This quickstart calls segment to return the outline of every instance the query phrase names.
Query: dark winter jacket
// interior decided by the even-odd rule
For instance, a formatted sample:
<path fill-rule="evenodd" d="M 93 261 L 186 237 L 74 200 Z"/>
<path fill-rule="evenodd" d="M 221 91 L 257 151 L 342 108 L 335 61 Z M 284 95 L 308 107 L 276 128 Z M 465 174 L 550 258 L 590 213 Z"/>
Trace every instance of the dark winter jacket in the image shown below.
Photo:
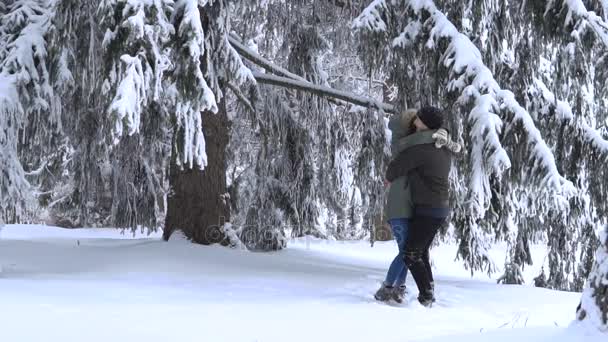
<path fill-rule="evenodd" d="M 389 186 L 385 208 L 385 215 L 387 220 L 402 218 L 409 218 L 413 216 L 413 204 L 411 199 L 410 188 L 408 184 L 407 175 L 403 175 L 392 182 Z M 389 121 L 389 128 L 392 134 L 391 143 L 391 150 L 393 159 L 399 155 L 399 153 L 413 146 L 423 144 L 431 144 L 435 142 L 432 136 L 435 130 L 431 130 L 409 134 L 403 125 L 404 121 L 399 115 L 395 115 Z"/>
<path fill-rule="evenodd" d="M 411 191 L 412 200 L 415 207 L 428 208 L 449 208 L 449 184 L 448 177 L 451 165 L 452 152 L 444 148 L 436 148 L 433 143 L 419 145 L 413 146 L 401 152 L 398 157 L 390 163 L 386 172 L 386 178 L 390 183 L 401 177 L 407 175 L 409 180 Z"/>

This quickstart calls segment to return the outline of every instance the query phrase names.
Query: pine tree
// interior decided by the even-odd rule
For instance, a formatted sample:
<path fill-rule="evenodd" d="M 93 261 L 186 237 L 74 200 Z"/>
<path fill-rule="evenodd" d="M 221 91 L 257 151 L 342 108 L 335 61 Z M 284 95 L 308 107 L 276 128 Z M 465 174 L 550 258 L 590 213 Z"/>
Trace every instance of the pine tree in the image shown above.
<path fill-rule="evenodd" d="M 455 208 L 453 219 L 460 245 L 458 254 L 472 270 L 494 268 L 487 251 L 493 240 L 506 240 L 510 246 L 504 281 L 519 283 L 522 266 L 531 263 L 529 244 L 540 236 L 549 241 L 548 287 L 578 290 L 588 271 L 588 266 L 589 251 L 596 243 L 593 227 L 606 220 L 604 186 L 607 174 L 596 163 L 606 159 L 606 129 L 601 127 L 606 110 L 601 100 L 596 106 L 589 92 L 598 99 L 605 95 L 598 73 L 585 75 L 581 70 L 597 70 L 590 65 L 603 42 L 605 22 L 593 13 L 586 10 L 581 2 L 526 2 L 522 4 L 498 1 L 469 2 L 453 1 L 376 1 L 371 3 L 354 22 L 362 39 L 360 54 L 368 66 L 390 70 L 409 107 L 432 102 L 448 110 L 453 135 L 462 137 L 469 156 L 458 162 L 452 176 Z M 549 88 L 567 92 L 553 93 Z"/>
<path fill-rule="evenodd" d="M 52 28 L 50 20 L 52 16 L 52 4 L 48 1 L 17 0 L 4 3 L 0 10 L 1 15 L 0 22 L 0 160 L 3 164 L 0 180 L 0 222 L 4 221 L 13 222 L 27 219 L 33 205 L 31 186 L 25 178 L 25 172 L 19 160 L 18 144 L 21 131 L 29 120 L 45 120 L 44 116 L 49 114 L 54 98 L 53 89 L 50 83 L 50 76 L 46 64 L 48 56 L 44 38 Z"/>
<path fill-rule="evenodd" d="M 165 1 L 145 2 L 108 2 L 102 10 L 108 14 L 103 22 L 107 27 L 103 45 L 109 54 L 106 59 L 112 61 L 104 86 L 109 94 L 115 94 L 108 110 L 112 115 L 114 143 L 126 144 L 121 135 L 131 136 L 137 133 L 142 122 L 153 123 L 156 117 L 170 123 L 169 127 L 158 124 L 143 125 L 151 130 L 132 145 L 141 160 L 126 170 L 129 177 L 113 187 L 120 189 L 122 184 L 137 184 L 136 191 L 123 197 L 125 202 L 114 202 L 113 218 L 126 217 L 124 223 L 131 228 L 144 221 L 148 227 L 156 223 L 159 210 L 158 190 L 162 183 L 162 177 L 153 177 L 163 170 L 160 154 L 167 151 L 158 142 L 158 136 L 167 136 L 164 132 L 169 128 L 173 129 L 168 179 L 170 188 L 168 193 L 164 235 L 167 240 L 175 230 L 182 230 L 187 238 L 199 243 L 225 242 L 224 223 L 230 220 L 227 203 L 224 159 L 228 128 L 223 100 L 223 82 L 234 82 L 238 85 L 254 81 L 250 73 L 242 64 L 239 57 L 228 44 L 227 37 L 229 22 L 224 1 L 199 2 L 190 0 L 174 2 Z M 148 142 L 157 144 L 156 154 L 146 153 Z M 129 164 L 126 154 L 117 166 L 125 168 Z M 126 203 L 128 211 L 119 216 L 116 209 L 124 208 Z M 143 214 L 138 207 L 143 202 Z M 144 111 L 148 117 L 142 118 Z"/>
<path fill-rule="evenodd" d="M 570 211 L 566 218 L 551 219 L 552 232 L 549 236 L 550 255 L 548 287 L 581 291 L 583 283 L 590 270 L 592 254 L 599 244 L 594 228 L 606 222 L 605 185 L 608 176 L 602 166 L 608 158 L 608 145 L 602 136 L 607 132 L 601 123 L 605 122 L 607 109 L 604 101 L 596 101 L 606 96 L 602 86 L 606 65 L 592 62 L 603 54 L 607 46 L 608 26 L 600 17 L 588 11 L 581 1 L 557 1 L 531 7 L 529 12 L 533 15 L 535 26 L 553 46 L 550 50 L 553 56 L 546 56 L 538 66 L 543 72 L 531 80 L 529 90 L 532 105 L 538 112 L 544 131 L 555 147 L 555 154 L 563 174 L 573 181 L 577 188 L 576 194 L 570 201 Z M 545 60 L 553 60 L 548 70 Z M 552 132 L 560 132 L 556 137 Z M 569 241 L 578 241 L 574 245 Z"/>
<path fill-rule="evenodd" d="M 50 164 L 62 166 L 68 176 L 59 182 L 61 189 L 51 187 L 43 192 L 53 194 L 43 203 L 75 214 L 74 223 L 81 226 L 100 224 L 136 229 L 141 226 L 156 230 L 165 211 L 164 197 L 168 178 L 166 172 L 171 152 L 173 156 L 172 176 L 211 165 L 205 197 L 216 203 L 225 192 L 225 186 L 210 192 L 212 184 L 221 183 L 225 169 L 220 163 L 212 173 L 217 157 L 208 165 L 201 112 L 217 112 L 222 95 L 221 82 L 225 80 L 239 85 L 255 81 L 228 43 L 227 36 L 229 22 L 223 1 L 204 2 L 190 1 L 83 1 L 75 5 L 67 1 L 15 1 L 2 8 L 9 14 L 3 17 L 2 76 L 10 79 L 10 97 L 2 102 L 3 119 L 15 120 L 16 124 L 3 123 L 3 132 L 10 136 L 1 143 L 9 145 L 1 151 L 11 167 L 10 178 L 2 176 L 2 181 L 11 191 L 3 192 L 3 216 L 11 213 L 13 221 L 21 208 L 4 210 L 4 203 L 12 204 L 29 194 L 25 174 L 17 157 L 17 141 L 23 141 L 21 159 L 27 163 L 48 146 L 64 150 L 34 166 L 45 171 Z M 204 242 L 198 227 L 206 227 L 217 221 L 217 210 L 210 211 L 206 222 L 195 222 L 184 228 L 180 222 L 178 229 L 189 230 L 186 235 L 197 242 Z M 13 54 L 31 51 L 35 62 L 24 66 L 15 64 Z M 34 48 L 19 50 L 13 46 L 20 34 L 29 34 Z M 40 187 L 47 184 L 47 173 L 36 170 L 30 173 Z M 20 79 L 18 67 L 40 76 Z M 167 238 L 177 224 L 168 222 Z M 223 115 L 208 115 L 211 128 L 215 119 Z M 19 127 L 23 127 L 24 139 L 17 139 Z M 219 121 L 219 129 L 226 135 L 227 127 Z M 179 207 L 181 202 L 169 201 L 169 206 Z M 43 118 L 50 113 L 55 121 Z M 47 56 L 46 41 L 51 41 Z M 13 17 L 23 21 L 12 24 Z M 46 134 L 53 128 L 58 129 L 52 134 Z M 218 155 L 224 155 L 220 145 Z"/>
<path fill-rule="evenodd" d="M 282 240 L 286 233 L 296 237 L 311 234 L 319 237 L 345 239 L 360 238 L 369 232 L 382 201 L 382 188 L 378 178 L 368 176 L 380 173 L 384 162 L 386 145 L 384 135 L 385 125 L 379 113 L 341 105 L 305 92 L 298 92 L 274 86 L 260 86 L 257 97 L 263 100 L 253 103 L 255 108 L 244 107 L 236 113 L 235 121 L 250 121 L 250 126 L 240 126 L 231 139 L 233 146 L 243 146 L 243 130 L 248 130 L 246 143 L 252 144 L 252 151 L 246 149 L 233 156 L 231 168 L 244 170 L 232 180 L 232 198 L 240 213 L 234 220 L 244 226 L 241 236 L 248 246 L 261 249 L 274 249 L 284 246 Z M 340 56 L 354 53 L 352 45 L 346 44 L 353 35 L 347 24 L 351 13 L 335 14 L 337 6 L 330 2 L 297 1 L 287 4 L 270 1 L 260 5 L 242 3 L 236 12 L 241 14 L 235 26 L 244 43 L 267 54 L 266 71 L 292 78 L 295 83 L 349 89 L 356 86 L 359 94 L 366 91 L 365 72 L 358 69 L 357 58 L 346 59 Z M 249 160 L 249 153 L 254 153 L 256 157 Z M 268 63 L 274 64 L 275 68 L 268 68 Z M 265 57 L 257 56 L 258 62 Z"/>

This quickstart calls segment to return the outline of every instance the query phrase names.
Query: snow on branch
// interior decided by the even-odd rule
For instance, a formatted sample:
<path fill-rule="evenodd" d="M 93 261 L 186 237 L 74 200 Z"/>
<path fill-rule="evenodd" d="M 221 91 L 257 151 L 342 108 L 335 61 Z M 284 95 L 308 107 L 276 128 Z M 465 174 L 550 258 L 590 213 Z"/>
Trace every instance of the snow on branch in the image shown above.
<path fill-rule="evenodd" d="M 308 82 L 306 79 L 298 75 L 294 74 L 283 68 L 274 64 L 270 61 L 256 53 L 238 41 L 235 37 L 229 36 L 228 40 L 231 45 L 238 54 L 266 70 L 275 74 L 304 82 Z"/>
<path fill-rule="evenodd" d="M 385 112 L 390 113 L 394 113 L 395 109 L 392 105 L 380 102 L 372 98 L 354 95 L 350 92 L 342 91 L 304 81 L 296 80 L 290 78 L 254 72 L 253 74 L 258 83 L 275 85 L 309 92 L 319 96 L 329 97 L 339 99 L 356 105 L 381 109 Z"/>
<path fill-rule="evenodd" d="M 386 22 L 382 18 L 381 13 L 387 8 L 386 0 L 374 0 L 371 4 L 366 7 L 358 17 L 354 19 L 352 26 L 355 29 L 364 29 L 375 32 L 382 32 L 386 31 L 387 27 Z"/>
<path fill-rule="evenodd" d="M 469 133 L 473 142 L 473 153 L 482 152 L 486 163 L 473 164 L 477 167 L 484 164 L 498 174 L 510 166 L 510 161 L 498 138 L 503 123 L 495 112 L 506 111 L 513 115 L 512 123 L 518 123 L 523 125 L 526 140 L 533 158 L 532 172 L 544 174 L 543 183 L 556 193 L 568 197 L 575 191 L 572 183 L 562 177 L 557 168 L 553 154 L 536 127 L 530 115 L 517 101 L 512 92 L 501 88 L 484 62 L 478 49 L 464 34 L 460 33 L 448 18 L 440 11 L 431 0 L 408 1 L 409 7 L 418 15 L 425 10 L 430 16 L 425 25 L 431 27 L 430 36 L 426 44 L 427 48 L 434 48 L 440 39 L 448 39 L 449 45 L 443 56 L 443 64 L 450 70 L 451 78 L 448 86 L 451 91 L 457 90 L 462 92 L 459 102 L 474 101 L 475 107 L 469 116 L 469 121 L 476 125 L 484 126 Z M 484 204 L 484 208 L 476 208 L 478 214 L 483 213 L 491 195 L 487 186 L 487 175 L 482 182 L 486 185 L 477 188 L 478 203 Z M 474 160 L 483 158 L 478 155 L 473 156 Z M 473 185 L 481 181 L 473 179 Z"/>
<path fill-rule="evenodd" d="M 529 93 L 543 100 L 543 106 L 545 113 L 549 111 L 547 107 L 552 106 L 560 119 L 567 121 L 571 128 L 580 132 L 573 136 L 580 138 L 592 146 L 593 149 L 605 156 L 608 156 L 608 141 L 603 138 L 601 133 L 592 127 L 581 117 L 574 117 L 572 109 L 568 102 L 556 99 L 556 97 L 547 87 L 543 81 L 537 78 L 529 88 Z"/>
<path fill-rule="evenodd" d="M 246 67 L 236 49 L 230 44 L 231 37 L 225 34 L 224 39 L 224 45 L 228 52 L 227 58 L 227 62 L 228 68 L 232 77 L 237 81 L 237 85 L 242 85 L 248 82 L 255 84 L 256 82 L 254 78 L 250 69 Z M 235 42 L 236 45 L 241 43 Z"/>
<path fill-rule="evenodd" d="M 164 48 L 175 30 L 164 14 L 167 9 L 164 2 L 157 1 L 153 2 L 132 0 L 127 2 L 122 8 L 117 7 L 117 3 L 105 1 L 101 3 L 98 8 L 101 18 L 102 25 L 107 25 L 102 45 L 106 54 L 106 58 L 113 61 L 108 77 L 104 83 L 104 91 L 114 91 L 111 102 L 108 107 L 108 113 L 112 116 L 111 120 L 113 124 L 112 137 L 113 142 L 117 144 L 124 133 L 131 135 L 139 132 L 142 113 L 146 105 L 153 101 L 158 101 L 163 90 L 162 83 L 163 76 L 171 64 Z M 139 51 L 132 56 L 123 52 L 134 46 L 140 46 Z"/>
<path fill-rule="evenodd" d="M 588 11 L 582 0 L 562 0 L 562 4 L 567 7 L 568 11 L 565 22 L 566 25 L 574 25 L 574 29 L 572 35 L 575 39 L 580 40 L 585 29 L 588 27 L 593 31 L 599 40 L 603 43 L 606 48 L 608 48 L 608 23 L 601 17 L 592 11 Z M 547 4 L 546 11 L 548 12 L 555 5 L 555 1 L 551 1 Z M 602 4 L 605 12 L 608 7 L 608 1 L 604 1 Z"/>
<path fill-rule="evenodd" d="M 52 27 L 51 20 L 54 13 L 54 1 L 15 1 L 4 5 L 3 14 L 0 18 L 0 161 L 1 168 L 0 179 L 0 221 L 6 218 L 1 216 L 12 214 L 16 220 L 26 212 L 30 198 L 30 185 L 25 178 L 25 173 L 19 160 L 17 152 L 18 130 L 22 128 L 28 115 L 32 113 L 40 113 L 47 114 L 54 95 L 47 66 L 47 53 L 45 37 Z M 58 122 L 58 117 L 51 117 L 54 121 Z"/>
<path fill-rule="evenodd" d="M 175 84 L 171 88 L 170 93 L 175 106 L 174 111 L 176 118 L 179 141 L 177 161 L 179 165 L 185 165 L 190 168 L 195 165 L 202 169 L 207 165 L 207 156 L 205 150 L 205 140 L 203 134 L 201 113 L 205 111 L 216 113 L 218 110 L 217 99 L 221 97 L 218 89 L 211 89 L 205 77 L 212 80 L 219 76 L 215 74 L 210 57 L 204 58 L 207 49 L 211 49 L 210 41 L 205 35 L 213 33 L 204 31 L 199 8 L 203 10 L 208 1 L 188 0 L 178 0 L 175 4 L 172 21 L 177 27 L 177 58 L 174 73 Z M 208 64 L 205 68 L 202 63 Z M 204 68 L 207 72 L 203 73 Z"/>
<path fill-rule="evenodd" d="M 201 113 L 207 111 L 218 112 L 217 100 L 222 96 L 217 79 L 222 76 L 231 76 L 240 84 L 253 78 L 236 53 L 230 49 L 218 27 L 225 24 L 221 19 L 211 17 L 210 22 L 204 25 L 202 19 L 211 5 L 208 1 L 196 0 L 130 0 L 119 4 L 114 1 L 101 1 L 98 10 L 102 16 L 102 25 L 107 26 L 102 46 L 113 62 L 104 84 L 104 91 L 111 91 L 113 100 L 108 107 L 113 123 L 113 139 L 116 143 L 123 133 L 131 135 L 138 132 L 143 113 L 153 102 L 161 106 L 163 112 L 173 116 L 176 130 L 176 143 L 177 163 L 191 168 L 195 165 L 203 169 L 207 163 Z M 214 57 L 220 55 L 222 60 L 217 62 Z"/>
<path fill-rule="evenodd" d="M 229 37 L 228 40 L 236 52 L 253 63 L 278 76 L 255 72 L 251 74 L 256 82 L 291 88 L 310 92 L 319 96 L 329 97 L 331 99 L 337 99 L 361 106 L 379 108 L 388 113 L 394 113 L 395 109 L 392 105 L 380 102 L 371 98 L 354 95 L 350 93 L 323 86 L 317 85 L 310 82 L 304 78 L 274 64 L 270 61 L 251 50 L 238 41 L 235 37 Z"/>
<path fill-rule="evenodd" d="M 23 126 L 24 116 L 24 109 L 19 99 L 19 94 L 16 85 L 17 84 L 16 75 L 10 75 L 3 72 L 0 75 L 0 164 L 3 168 L 0 172 L 0 226 L 8 217 L 3 217 L 14 211 L 17 217 L 21 216 L 26 208 L 26 204 L 29 197 L 29 192 L 30 186 L 25 177 L 25 173 L 18 158 L 17 152 L 18 130 Z"/>
<path fill-rule="evenodd" d="M 0 62 L 0 71 L 18 75 L 14 80 L 22 101 L 27 101 L 27 110 L 32 112 L 49 109 L 49 101 L 54 93 L 49 81 L 50 77 L 44 62 L 47 56 L 45 36 L 51 27 L 52 8 L 42 6 L 46 2 L 26 1 L 17 1 L 8 6 L 8 13 L 0 18 L 0 25 L 8 29 L 3 38 L 7 41 L 5 47 L 6 55 Z"/>
<path fill-rule="evenodd" d="M 205 35 L 200 18 L 200 13 L 198 7 L 199 5 L 197 0 L 178 0 L 175 5 L 175 16 L 181 16 L 181 21 L 178 28 L 178 36 L 187 37 L 186 43 L 191 59 L 198 59 L 205 53 Z M 203 1 L 202 7 L 207 1 Z"/>
<path fill-rule="evenodd" d="M 126 128 L 130 136 L 139 130 L 141 118 L 142 104 L 146 96 L 146 91 L 145 86 L 146 82 L 141 63 L 138 57 L 134 57 L 127 55 L 122 55 L 121 60 L 125 65 L 124 77 L 119 83 L 116 93 L 109 110 L 117 116 L 114 129 L 114 143 L 117 144 L 123 133 L 123 129 Z"/>

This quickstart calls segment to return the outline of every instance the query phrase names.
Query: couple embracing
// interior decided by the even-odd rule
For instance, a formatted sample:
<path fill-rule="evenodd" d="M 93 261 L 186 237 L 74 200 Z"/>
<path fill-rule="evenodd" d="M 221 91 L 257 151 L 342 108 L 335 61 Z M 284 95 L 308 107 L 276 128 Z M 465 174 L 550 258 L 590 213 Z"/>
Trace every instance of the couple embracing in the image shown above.
<path fill-rule="evenodd" d="M 385 177 L 388 188 L 388 197 L 385 212 L 399 250 L 398 254 L 391 263 L 384 282 L 375 294 L 376 299 L 382 301 L 394 300 L 399 303 L 403 302 L 406 290 L 405 283 L 408 271 L 412 274 L 419 291 L 418 300 L 422 305 L 430 307 L 435 300 L 434 291 L 434 283 L 429 256 L 429 250 L 437 232 L 446 222 L 450 212 L 449 203 L 449 175 L 453 153 L 460 153 L 460 145 L 451 141 L 448 131 L 444 127 L 443 115 L 440 109 L 433 107 L 424 107 L 418 110 L 408 110 L 400 115 L 394 115 L 389 121 L 389 128 L 392 133 L 391 143 L 392 159 L 388 166 Z"/>

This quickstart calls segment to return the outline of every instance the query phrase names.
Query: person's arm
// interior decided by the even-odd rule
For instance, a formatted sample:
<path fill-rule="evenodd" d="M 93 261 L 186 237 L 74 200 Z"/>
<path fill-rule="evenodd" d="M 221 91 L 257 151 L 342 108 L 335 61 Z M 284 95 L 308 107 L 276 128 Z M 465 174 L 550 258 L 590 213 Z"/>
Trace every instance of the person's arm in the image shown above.
<path fill-rule="evenodd" d="M 392 182 L 396 179 L 407 174 L 411 170 L 416 168 L 422 165 L 424 161 L 422 156 L 424 155 L 420 150 L 418 145 L 403 151 L 393 160 L 389 164 L 386 173 L 385 178 L 388 182 Z"/>

